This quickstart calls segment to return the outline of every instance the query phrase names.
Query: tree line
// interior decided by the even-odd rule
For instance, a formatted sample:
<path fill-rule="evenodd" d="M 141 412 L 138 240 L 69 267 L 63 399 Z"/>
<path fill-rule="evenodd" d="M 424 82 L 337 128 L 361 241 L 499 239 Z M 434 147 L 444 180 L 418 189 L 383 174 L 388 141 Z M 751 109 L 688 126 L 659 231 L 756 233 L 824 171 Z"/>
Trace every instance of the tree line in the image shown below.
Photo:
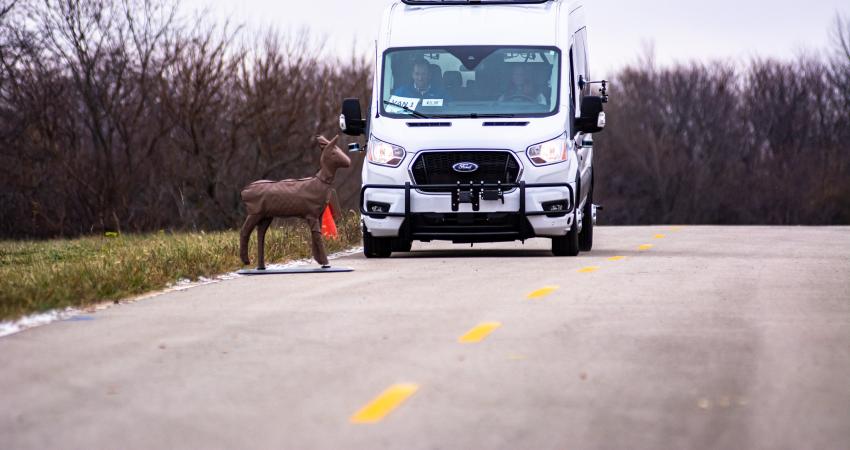
<path fill-rule="evenodd" d="M 278 34 L 272 29 L 253 37 L 241 29 L 214 23 L 201 17 L 180 17 L 175 3 L 165 0 L 23 0 L 4 6 L 0 32 L 0 237 L 75 235 L 106 230 L 139 231 L 166 229 L 220 229 L 236 226 L 243 217 L 239 192 L 251 180 L 311 176 L 318 168 L 319 151 L 312 136 L 337 134 L 340 99 L 346 96 L 366 96 L 371 84 L 366 60 L 354 58 L 343 62 L 322 57 L 321 43 L 306 33 Z M 360 172 L 356 166 L 336 179 L 342 199 L 347 205 L 355 205 Z"/>
<path fill-rule="evenodd" d="M 151 231 L 163 229 L 219 229 L 236 227 L 243 218 L 239 190 L 251 180 L 302 177 L 317 171 L 319 154 L 312 135 L 335 135 L 342 97 L 370 98 L 372 70 L 368 60 L 356 57 L 343 61 L 325 55 L 320 42 L 305 31 L 281 34 L 271 30 L 258 33 L 196 17 L 182 16 L 170 0 L 0 0 L 0 238 L 68 236 L 105 231 Z M 596 136 L 596 201 L 605 205 L 604 223 L 708 223 L 829 224 L 850 222 L 850 27 L 838 18 L 835 25 L 836 48 L 830 57 L 800 57 L 792 61 L 754 60 L 742 68 L 720 62 L 659 67 L 649 60 L 626 67 L 612 77 L 609 128 Z M 355 158 L 352 169 L 340 173 L 336 186 L 345 207 L 356 208 L 362 158 Z"/>
<path fill-rule="evenodd" d="M 850 23 L 837 16 L 833 27 L 834 47 L 829 55 L 812 56 L 802 55 L 789 62 L 758 58 L 742 66 L 722 62 L 685 64 L 659 68 L 649 56 L 622 70 L 613 78 L 608 114 L 610 127 L 596 137 L 597 200 L 607 206 L 603 216 L 606 223 L 625 224 L 673 223 L 690 224 L 850 224 Z"/>

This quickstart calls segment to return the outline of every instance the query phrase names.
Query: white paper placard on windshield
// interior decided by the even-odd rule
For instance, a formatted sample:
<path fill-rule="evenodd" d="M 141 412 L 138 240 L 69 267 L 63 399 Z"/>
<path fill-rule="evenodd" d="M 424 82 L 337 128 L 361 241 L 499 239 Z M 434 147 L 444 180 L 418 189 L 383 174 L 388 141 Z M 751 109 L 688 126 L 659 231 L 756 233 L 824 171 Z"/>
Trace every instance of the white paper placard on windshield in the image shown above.
<path fill-rule="evenodd" d="M 392 113 L 400 113 L 404 112 L 404 108 L 413 110 L 418 106 L 420 99 L 418 98 L 413 98 L 403 97 L 392 95 L 388 101 L 391 105 L 386 105 L 387 112 Z"/>
<path fill-rule="evenodd" d="M 442 107 L 443 105 L 443 99 L 423 99 L 422 104 L 423 107 Z"/>

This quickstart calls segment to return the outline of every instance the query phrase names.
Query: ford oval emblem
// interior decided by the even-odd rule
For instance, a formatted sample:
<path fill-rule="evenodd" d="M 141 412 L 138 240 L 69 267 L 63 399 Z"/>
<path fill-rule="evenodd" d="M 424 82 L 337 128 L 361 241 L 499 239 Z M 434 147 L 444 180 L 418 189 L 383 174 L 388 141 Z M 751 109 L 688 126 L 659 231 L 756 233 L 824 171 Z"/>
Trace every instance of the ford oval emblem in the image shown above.
<path fill-rule="evenodd" d="M 453 165 L 452 167 L 454 171 L 464 173 L 474 172 L 480 168 L 478 164 L 470 162 L 460 162 Z"/>

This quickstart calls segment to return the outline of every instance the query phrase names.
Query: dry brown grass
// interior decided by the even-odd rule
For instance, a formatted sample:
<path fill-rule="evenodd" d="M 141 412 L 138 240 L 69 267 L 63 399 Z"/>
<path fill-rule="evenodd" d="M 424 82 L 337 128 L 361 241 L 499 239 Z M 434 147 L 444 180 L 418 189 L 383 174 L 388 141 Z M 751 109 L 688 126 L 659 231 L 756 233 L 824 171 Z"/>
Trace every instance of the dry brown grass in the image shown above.
<path fill-rule="evenodd" d="M 243 267 L 238 257 L 238 231 L 167 233 L 86 237 L 68 240 L 30 241 L 0 241 L 0 320 L 15 319 L 25 314 L 67 307 L 81 307 L 108 300 L 119 299 L 161 289 L 181 279 L 195 280 L 233 271 Z M 267 263 L 277 263 L 310 257 L 310 238 L 306 225 L 296 222 L 284 222 L 271 228 L 266 239 Z M 339 240 L 325 239 L 329 254 L 360 244 L 359 218 L 351 214 L 338 223 Z M 256 257 L 256 235 L 251 240 L 252 263 Z"/>

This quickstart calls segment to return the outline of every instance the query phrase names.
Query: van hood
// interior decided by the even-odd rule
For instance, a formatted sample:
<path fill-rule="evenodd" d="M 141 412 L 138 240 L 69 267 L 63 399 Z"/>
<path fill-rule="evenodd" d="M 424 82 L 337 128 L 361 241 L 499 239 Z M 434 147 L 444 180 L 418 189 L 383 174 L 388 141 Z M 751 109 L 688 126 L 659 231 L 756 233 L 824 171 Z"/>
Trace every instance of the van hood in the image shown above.
<path fill-rule="evenodd" d="M 397 119 L 385 117 L 373 118 L 370 132 L 373 137 L 382 141 L 403 147 L 407 152 L 412 154 L 423 150 L 446 149 L 492 149 L 511 150 L 515 152 L 524 152 L 529 146 L 556 138 L 566 131 L 566 118 L 563 113 L 547 117 L 521 118 L 471 118 Z"/>

